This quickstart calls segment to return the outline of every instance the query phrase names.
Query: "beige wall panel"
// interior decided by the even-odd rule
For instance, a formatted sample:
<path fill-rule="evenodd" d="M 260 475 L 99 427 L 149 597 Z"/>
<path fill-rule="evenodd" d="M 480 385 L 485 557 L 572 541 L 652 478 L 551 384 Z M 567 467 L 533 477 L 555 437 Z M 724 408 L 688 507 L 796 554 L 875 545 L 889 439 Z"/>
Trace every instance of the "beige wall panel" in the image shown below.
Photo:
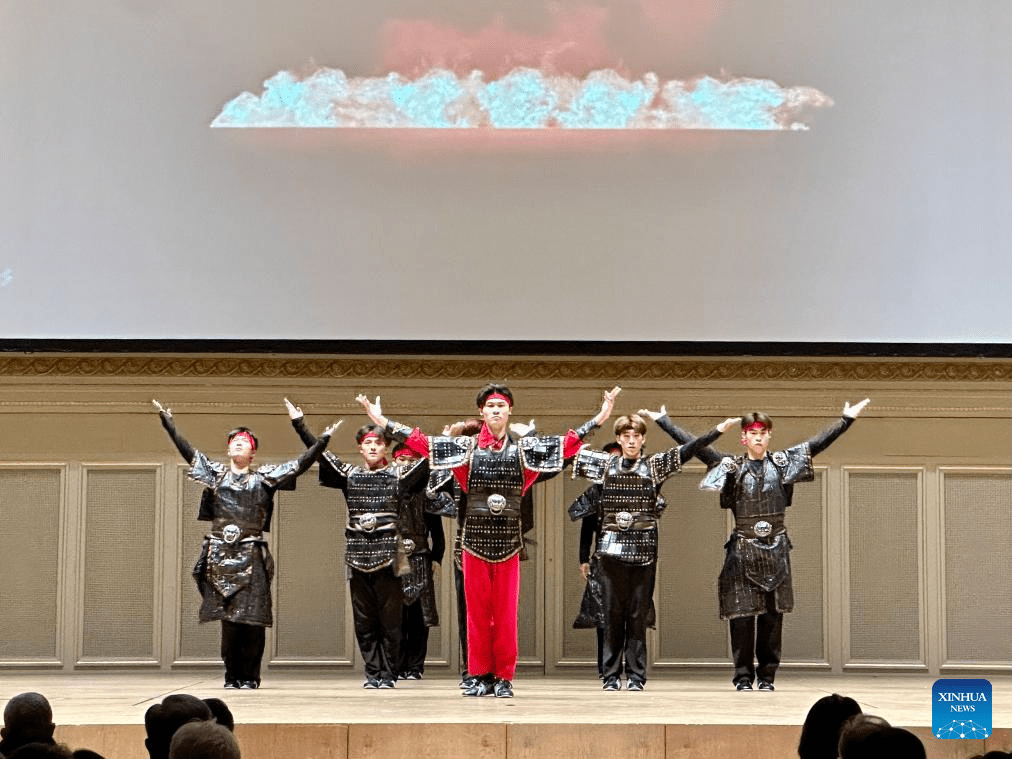
<path fill-rule="evenodd" d="M 520 664 L 542 664 L 544 660 L 544 645 L 545 635 L 543 617 L 545 584 L 544 561 L 542 554 L 545 543 L 545 508 L 541 498 L 535 493 L 535 528 L 527 535 L 535 540 L 527 545 L 526 552 L 529 560 L 520 562 L 520 572 L 521 580 L 518 616 L 518 659 Z"/>
<path fill-rule="evenodd" d="M 625 759 L 665 759 L 665 726 L 659 725 L 532 724 L 510 724 L 508 734 L 508 759 L 586 759 L 592 757 L 621 757 Z"/>
<path fill-rule="evenodd" d="M 917 472 L 849 473 L 848 481 L 850 626 L 850 661 L 855 662 L 898 662 L 917 663 L 923 660 L 920 642 L 921 632 L 920 572 L 919 555 L 920 536 L 918 515 L 920 482 Z"/>
<path fill-rule="evenodd" d="M 784 662 L 826 662 L 824 635 L 824 598 L 823 515 L 826 472 L 818 469 L 814 481 L 795 485 L 792 506 L 787 510 L 786 524 L 793 547 L 790 555 L 795 601 L 795 611 L 785 616 L 783 639 Z"/>
<path fill-rule="evenodd" d="M 0 468 L 0 506 L 3 516 L 3 528 L 0 532 L 0 556 L 3 562 L 3 612 L 0 616 L 0 662 L 41 660 L 55 662 L 58 657 L 58 623 L 60 580 L 60 556 L 62 468 L 26 465 Z"/>
<path fill-rule="evenodd" d="M 503 724 L 411 724 L 407 730 L 402 724 L 353 724 L 348 727 L 348 759 L 448 759 L 456 757 L 466 757 L 470 759 L 505 759 L 507 754 L 507 726 Z"/>
<path fill-rule="evenodd" d="M 944 555 L 945 633 L 946 647 L 945 664 L 954 665 L 985 662 L 1008 667 L 1012 664 L 1012 573 L 998 569 L 1012 567 L 1012 472 L 999 473 L 943 472 Z"/>
<path fill-rule="evenodd" d="M 348 647 L 345 624 L 347 593 L 344 558 L 345 554 L 344 527 L 348 513 L 340 490 L 319 487 L 316 466 L 300 478 L 296 490 L 277 493 L 273 527 L 276 564 L 275 633 L 275 657 L 281 661 L 314 660 L 329 662 L 351 662 L 353 652 Z"/>
<path fill-rule="evenodd" d="M 220 624 L 216 622 L 200 623 L 198 617 L 201 599 L 192 574 L 192 570 L 199 557 L 203 540 L 211 523 L 196 520 L 203 486 L 190 480 L 185 476 L 186 468 L 180 467 L 175 470 L 180 483 L 178 492 L 182 494 L 176 507 L 181 523 L 181 543 L 176 547 L 179 560 L 179 580 L 178 644 L 175 648 L 179 660 L 186 662 L 220 662 Z"/>
<path fill-rule="evenodd" d="M 723 562 L 724 546 L 728 533 L 726 511 L 720 508 L 717 494 L 700 491 L 698 485 L 706 471 L 700 465 L 689 465 L 680 473 L 668 479 L 662 490 L 668 505 L 659 524 L 659 553 L 655 599 L 657 608 L 659 649 L 650 659 L 667 663 L 724 663 L 729 657 L 727 625 L 720 620 L 717 593 L 717 577 Z"/>
<path fill-rule="evenodd" d="M 81 645 L 81 660 L 134 661 L 154 661 L 155 584 L 156 568 L 160 565 L 156 551 L 156 536 L 159 532 L 156 517 L 156 471 L 152 469 L 111 469 L 87 468 L 85 472 L 85 529 Z"/>

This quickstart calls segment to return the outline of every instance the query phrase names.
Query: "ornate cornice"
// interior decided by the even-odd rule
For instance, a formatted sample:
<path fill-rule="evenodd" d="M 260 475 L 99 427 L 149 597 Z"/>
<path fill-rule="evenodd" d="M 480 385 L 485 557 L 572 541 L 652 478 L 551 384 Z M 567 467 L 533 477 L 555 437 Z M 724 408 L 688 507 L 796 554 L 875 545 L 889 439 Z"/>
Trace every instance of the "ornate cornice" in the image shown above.
<path fill-rule="evenodd" d="M 201 378 L 322 379 L 336 380 L 369 377 L 380 380 L 459 381 L 483 382 L 491 378 L 513 381 L 571 381 L 724 382 L 838 382 L 1012 382 L 1012 360 L 952 360 L 771 359 L 767 357 L 701 358 L 682 359 L 625 357 L 619 358 L 596 357 L 565 359 L 523 356 L 508 358 L 417 356 L 395 357 L 314 357 L 235 355 L 230 356 L 58 355 L 34 355 L 0 356 L 0 377 L 91 378 Z"/>

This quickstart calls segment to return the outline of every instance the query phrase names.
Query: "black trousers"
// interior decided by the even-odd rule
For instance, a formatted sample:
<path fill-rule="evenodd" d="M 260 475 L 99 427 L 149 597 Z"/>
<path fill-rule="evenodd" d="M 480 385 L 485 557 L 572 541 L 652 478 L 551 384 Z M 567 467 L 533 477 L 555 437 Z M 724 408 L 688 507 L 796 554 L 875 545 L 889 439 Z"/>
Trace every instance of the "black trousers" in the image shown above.
<path fill-rule="evenodd" d="M 396 680 L 400 658 L 403 591 L 401 580 L 394 575 L 390 566 L 373 572 L 365 572 L 352 568 L 349 582 L 352 604 L 355 634 L 363 660 L 366 677 L 384 680 Z"/>
<path fill-rule="evenodd" d="M 782 642 L 783 612 L 768 611 L 760 615 L 729 619 L 730 633 L 734 666 L 733 682 L 744 680 L 750 682 L 757 677 L 761 680 L 773 682 L 781 660 Z M 771 598 L 768 608 L 775 608 Z M 758 667 L 754 664 L 758 660 Z"/>
<path fill-rule="evenodd" d="M 239 623 L 221 620 L 221 644 L 220 653 L 225 666 L 225 682 L 234 682 L 253 681 L 259 685 L 261 681 L 261 666 L 265 645 L 265 637 L 266 627 Z"/>
<path fill-rule="evenodd" d="M 401 661 L 399 672 L 403 674 L 412 672 L 423 673 L 429 635 L 429 629 L 425 622 L 421 599 L 411 604 L 403 606 L 402 620 Z"/>
<path fill-rule="evenodd" d="M 645 682 L 647 667 L 646 639 L 647 621 L 656 578 L 656 563 L 644 566 L 626 564 L 607 556 L 601 556 L 601 579 L 605 624 L 602 654 L 602 673 L 605 680 L 625 674 L 629 680 Z"/>

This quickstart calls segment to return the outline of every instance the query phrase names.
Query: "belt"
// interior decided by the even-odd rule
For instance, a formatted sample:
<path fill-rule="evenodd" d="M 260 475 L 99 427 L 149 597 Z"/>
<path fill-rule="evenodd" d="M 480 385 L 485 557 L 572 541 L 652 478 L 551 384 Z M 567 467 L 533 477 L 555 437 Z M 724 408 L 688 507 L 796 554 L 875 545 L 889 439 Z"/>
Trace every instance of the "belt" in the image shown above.
<path fill-rule="evenodd" d="M 223 527 L 221 531 L 208 533 L 205 537 L 210 540 L 231 544 L 239 542 L 266 542 L 260 532 L 241 528 L 234 524 L 230 524 Z"/>
<path fill-rule="evenodd" d="M 630 529 L 641 530 L 656 527 L 657 519 L 654 515 L 635 513 L 623 511 L 621 512 L 606 514 L 602 529 L 609 531 L 626 531 Z"/>
<path fill-rule="evenodd" d="M 785 532 L 784 514 L 770 514 L 753 517 L 738 517 L 735 521 L 735 531 L 747 537 L 765 538 L 771 535 Z"/>
<path fill-rule="evenodd" d="M 511 504 L 507 498 L 501 494 L 493 493 L 483 501 L 476 499 L 468 499 L 466 514 L 505 516 L 517 518 L 521 516 L 519 506 L 515 504 Z"/>
<path fill-rule="evenodd" d="M 379 530 L 392 530 L 396 529 L 397 515 L 393 513 L 382 512 L 380 513 L 368 513 L 350 516 L 347 527 L 350 530 L 360 532 L 370 533 Z"/>

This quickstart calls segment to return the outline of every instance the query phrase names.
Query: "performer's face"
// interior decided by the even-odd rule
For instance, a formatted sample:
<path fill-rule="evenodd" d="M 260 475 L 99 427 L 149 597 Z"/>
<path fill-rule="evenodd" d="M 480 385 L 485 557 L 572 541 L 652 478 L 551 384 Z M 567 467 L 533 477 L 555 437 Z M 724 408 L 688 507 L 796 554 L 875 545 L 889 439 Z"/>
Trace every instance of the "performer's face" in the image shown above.
<path fill-rule="evenodd" d="M 403 469 L 407 469 L 421 458 L 415 455 L 401 452 L 397 454 L 394 460 L 397 465 Z"/>
<path fill-rule="evenodd" d="M 254 451 L 250 442 L 245 435 L 236 435 L 228 442 L 228 453 L 229 457 L 234 464 L 240 468 L 248 467 L 254 457 Z"/>
<path fill-rule="evenodd" d="M 385 439 L 379 436 L 369 435 L 363 439 L 359 446 L 359 450 L 367 466 L 371 468 L 385 460 L 387 452 L 387 445 Z"/>
<path fill-rule="evenodd" d="M 645 441 L 645 435 L 633 429 L 627 429 L 615 437 L 621 448 L 623 456 L 628 459 L 635 459 L 639 457 L 641 451 Z"/>
<path fill-rule="evenodd" d="M 511 409 L 509 403 L 505 400 L 501 398 L 489 398 L 481 408 L 481 415 L 483 420 L 493 432 L 497 433 L 503 430 L 510 416 Z"/>
<path fill-rule="evenodd" d="M 765 456 L 771 437 L 771 431 L 767 428 L 752 428 L 742 433 L 742 444 L 746 446 L 749 457 L 753 459 L 760 459 Z"/>

